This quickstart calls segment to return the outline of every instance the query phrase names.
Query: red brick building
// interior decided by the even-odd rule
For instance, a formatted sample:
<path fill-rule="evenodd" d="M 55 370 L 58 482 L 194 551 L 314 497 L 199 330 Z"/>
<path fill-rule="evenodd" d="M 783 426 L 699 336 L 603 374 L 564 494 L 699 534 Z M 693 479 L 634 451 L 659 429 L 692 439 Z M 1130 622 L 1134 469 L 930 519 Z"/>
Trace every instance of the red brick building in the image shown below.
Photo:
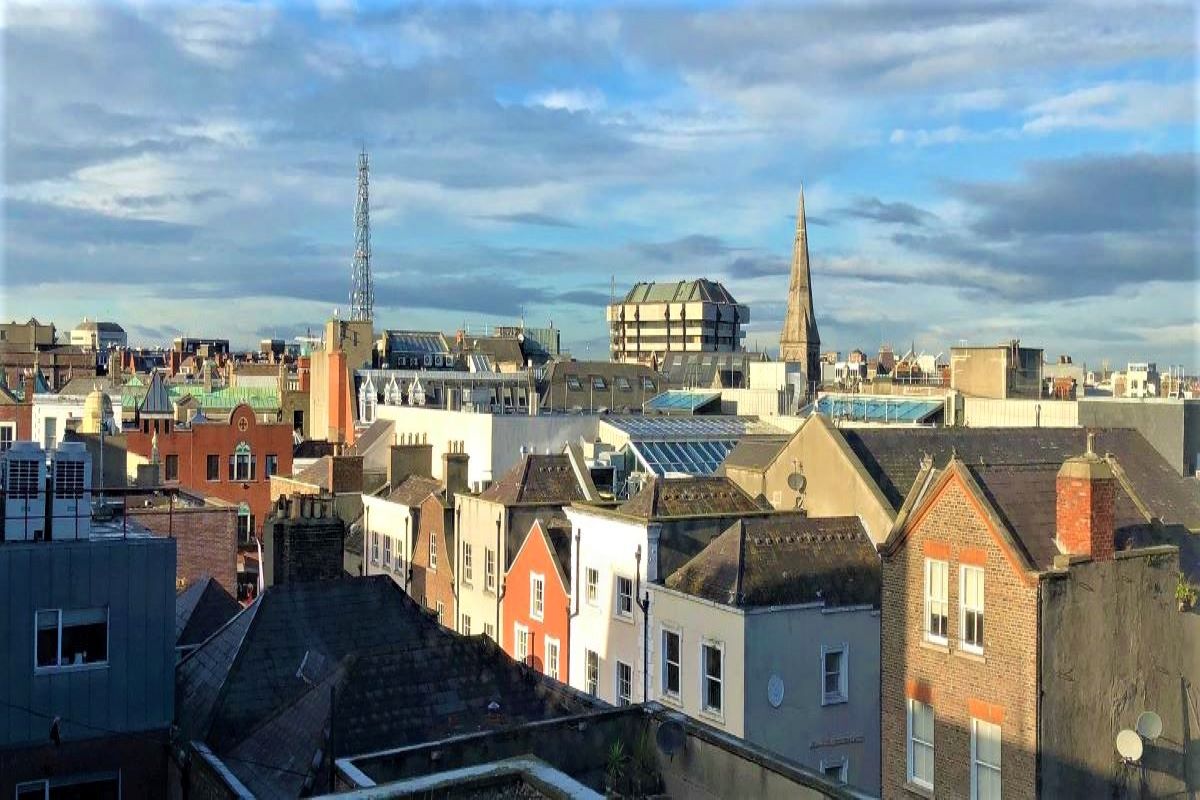
<path fill-rule="evenodd" d="M 418 529 L 413 548 L 409 594 L 417 601 L 436 613 L 441 624 L 452 628 L 456 628 L 454 574 L 456 566 L 453 562 L 456 551 L 453 545 L 453 507 L 447 503 L 441 491 L 426 496 L 419 506 Z"/>
<path fill-rule="evenodd" d="M 5 385 L 0 384 L 0 451 L 7 449 L 15 441 L 25 441 L 32 440 L 32 400 L 34 379 L 27 375 L 24 379 L 23 395 L 20 397 Z"/>
<path fill-rule="evenodd" d="M 286 475 L 292 472 L 292 429 L 289 423 L 261 423 L 248 405 L 239 405 L 233 409 L 227 421 L 209 421 L 187 425 L 165 425 L 156 435 L 162 482 L 166 485 L 182 487 L 194 493 L 223 500 L 239 507 L 239 535 L 242 542 L 258 534 L 271 505 L 270 476 L 278 473 Z M 147 459 L 151 457 L 155 433 L 152 424 L 149 431 L 143 428 L 127 432 L 127 451 Z"/>
<path fill-rule="evenodd" d="M 1162 524 L 1164 510 L 1191 502 L 1166 487 L 1154 497 L 1139 498 L 1114 458 L 1087 453 L 1060 463 L 1039 463 L 1034 455 L 1020 463 L 968 463 L 954 457 L 940 470 L 927 460 L 883 546 L 883 593 L 881 627 L 882 793 L 884 797 L 1084 797 L 1117 796 L 1126 772 L 1112 747 L 1118 729 L 1133 727 L 1143 710 L 1161 713 L 1167 736 L 1186 738 L 1186 711 L 1178 701 L 1179 685 L 1200 678 L 1200 667 L 1179 642 L 1187 639 L 1184 616 L 1175 609 L 1171 593 L 1180 562 L 1177 548 L 1157 545 L 1171 540 L 1172 526 Z M 1187 783 L 1181 755 L 1165 754 L 1141 778 L 1159 796 L 1181 793 Z"/>
<path fill-rule="evenodd" d="M 548 676 L 566 683 L 568 679 L 569 625 L 570 594 L 569 590 L 570 528 L 555 527 L 547 530 L 539 520 L 534 522 L 505 576 L 502 605 L 502 623 L 506 628 L 503 647 L 515 660 L 524 661 Z"/>

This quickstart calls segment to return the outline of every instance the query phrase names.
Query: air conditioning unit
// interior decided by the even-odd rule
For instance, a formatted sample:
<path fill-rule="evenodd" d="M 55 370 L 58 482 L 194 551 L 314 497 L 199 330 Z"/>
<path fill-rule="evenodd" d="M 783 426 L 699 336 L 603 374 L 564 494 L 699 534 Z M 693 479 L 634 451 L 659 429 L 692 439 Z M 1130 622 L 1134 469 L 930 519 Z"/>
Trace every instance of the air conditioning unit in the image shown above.
<path fill-rule="evenodd" d="M 44 448 L 33 442 L 17 441 L 6 451 L 0 464 L 5 496 L 4 515 L 4 537 L 6 541 L 30 541 L 45 539 L 45 523 L 46 497 L 45 493 L 46 461 Z"/>
<path fill-rule="evenodd" d="M 51 499 L 52 536 L 54 540 L 89 539 L 91 530 L 91 457 L 82 442 L 64 442 L 55 450 L 51 463 L 52 488 Z"/>

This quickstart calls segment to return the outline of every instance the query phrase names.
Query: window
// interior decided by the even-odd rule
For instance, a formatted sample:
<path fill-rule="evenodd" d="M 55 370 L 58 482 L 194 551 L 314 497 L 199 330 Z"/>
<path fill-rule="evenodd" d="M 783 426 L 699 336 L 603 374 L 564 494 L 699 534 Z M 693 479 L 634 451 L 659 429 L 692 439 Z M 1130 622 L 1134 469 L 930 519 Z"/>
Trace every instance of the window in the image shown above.
<path fill-rule="evenodd" d="M 655 391 L 655 382 L 651 378 L 643 376 L 642 379 L 642 386 L 643 390 L 652 392 Z"/>
<path fill-rule="evenodd" d="M 962 646 L 965 651 L 979 654 L 983 653 L 984 613 L 984 571 L 981 567 L 963 566 L 961 570 L 960 585 L 960 601 L 961 611 L 960 624 L 962 640 Z"/>
<path fill-rule="evenodd" d="M 599 663 L 598 654 L 594 651 L 590 650 L 585 650 L 585 687 L 588 694 L 594 697 L 598 695 Z"/>
<path fill-rule="evenodd" d="M 379 563 L 380 557 L 380 535 L 378 531 L 372 531 L 371 558 L 372 563 Z"/>
<path fill-rule="evenodd" d="M 722 687 L 723 673 L 723 652 L 721 646 L 715 643 L 704 643 L 701 650 L 702 672 L 703 677 L 702 710 L 712 713 L 721 714 L 723 706 L 723 691 Z"/>
<path fill-rule="evenodd" d="M 603 390 L 607 388 L 607 384 L 602 376 L 594 375 L 591 378 L 591 385 L 594 390 Z"/>
<path fill-rule="evenodd" d="M 165 471 L 165 480 L 170 481 L 178 481 L 179 457 L 177 454 L 167 454 L 164 459 Z"/>
<path fill-rule="evenodd" d="M 206 457 L 206 479 L 209 481 L 220 481 L 220 457 L 216 454 L 208 454 Z"/>
<path fill-rule="evenodd" d="M 680 694 L 680 636 L 678 632 L 664 629 L 662 633 L 662 658 L 663 662 L 662 671 L 662 691 L 664 695 L 678 699 Z"/>
<path fill-rule="evenodd" d="M 496 555 L 495 551 L 489 548 L 485 548 L 485 589 L 495 592 L 496 587 Z"/>
<path fill-rule="evenodd" d="M 43 448 L 47 450 L 54 450 L 57 441 L 56 426 L 57 420 L 52 417 L 44 419 L 44 427 Z"/>
<path fill-rule="evenodd" d="M 392 558 L 392 537 L 384 535 L 383 538 L 383 565 L 386 567 L 390 567 Z"/>
<path fill-rule="evenodd" d="M 598 570 L 591 568 L 585 569 L 586 581 L 586 599 L 589 604 L 593 605 L 597 605 L 598 601 L 598 585 L 599 577 Z"/>
<path fill-rule="evenodd" d="M 934 778 L 934 716 L 932 707 L 915 699 L 908 699 L 908 782 L 932 790 Z"/>
<path fill-rule="evenodd" d="M 463 635 L 471 635 L 471 619 L 469 615 L 463 614 L 461 620 L 460 628 Z"/>
<path fill-rule="evenodd" d="M 557 639 L 546 637 L 545 642 L 545 648 L 546 652 L 545 659 L 545 674 L 554 679 L 559 679 L 559 667 L 560 645 Z"/>
<path fill-rule="evenodd" d="M 462 546 L 462 563 L 463 581 L 468 584 L 471 584 L 473 579 L 473 552 L 471 544 L 464 542 Z"/>
<path fill-rule="evenodd" d="M 566 387 L 572 391 L 580 391 L 582 387 L 581 383 L 577 375 L 566 375 Z"/>
<path fill-rule="evenodd" d="M 8 423 L 6 424 L 0 424 L 0 452 L 7 450 L 11 447 L 15 439 L 15 434 L 16 430 L 15 423 Z"/>
<path fill-rule="evenodd" d="M 434 531 L 430 531 L 429 544 L 429 570 L 436 572 L 437 570 L 438 554 L 438 546 L 436 532 Z"/>
<path fill-rule="evenodd" d="M 847 644 L 843 644 L 836 646 L 822 646 L 822 705 L 826 705 L 846 702 L 848 698 L 847 689 Z"/>
<path fill-rule="evenodd" d="M 946 644 L 948 631 L 948 564 L 944 561 L 925 559 L 925 572 L 926 640 L 940 644 Z"/>
<path fill-rule="evenodd" d="M 616 704 L 619 706 L 626 706 L 631 704 L 632 700 L 632 667 L 624 662 L 616 661 Z"/>
<path fill-rule="evenodd" d="M 444 620 L 445 604 L 441 601 L 436 601 L 436 617 L 439 624 L 444 624 Z"/>
<path fill-rule="evenodd" d="M 491 623 L 484 623 L 484 635 L 490 638 L 494 641 L 496 640 L 494 625 Z"/>
<path fill-rule="evenodd" d="M 108 663 L 108 610 L 104 608 L 75 610 L 50 609 L 37 611 L 35 615 L 36 636 L 35 645 L 35 668 L 40 669 L 50 669 Z"/>
<path fill-rule="evenodd" d="M 242 481 L 250 481 L 255 479 L 255 463 L 249 446 L 242 441 L 236 446 L 235 451 L 231 457 L 231 480 Z"/>
<path fill-rule="evenodd" d="M 971 736 L 972 769 L 971 780 L 971 800 L 999 800 L 1001 796 L 1001 728 L 997 725 L 973 718 Z"/>
<path fill-rule="evenodd" d="M 250 542 L 254 533 L 254 518 L 250 511 L 249 506 L 244 503 L 239 505 L 238 514 L 238 526 L 239 540 L 246 543 Z M 377 550 L 376 552 L 376 561 L 377 559 Z"/>
<path fill-rule="evenodd" d="M 529 654 L 529 629 L 519 623 L 514 623 L 514 649 L 515 659 L 521 663 L 527 663 Z"/>
<path fill-rule="evenodd" d="M 542 620 L 544 616 L 544 576 L 533 574 L 530 579 L 530 616 L 536 620 Z"/>
<path fill-rule="evenodd" d="M 616 376 L 614 380 L 617 388 L 622 391 L 631 391 L 631 384 L 627 377 L 623 376 Z"/>
<path fill-rule="evenodd" d="M 847 783 L 847 769 L 848 763 L 846 757 L 835 757 L 828 759 L 822 759 L 820 763 L 820 769 L 823 775 L 835 782 L 842 783 Z"/>
<path fill-rule="evenodd" d="M 633 613 L 633 583 L 632 579 L 622 576 L 616 576 L 616 612 L 617 616 L 626 617 L 632 617 Z"/>
<path fill-rule="evenodd" d="M 265 457 L 264 467 L 265 471 L 265 476 L 269 477 L 278 473 L 278 454 L 267 454 Z"/>

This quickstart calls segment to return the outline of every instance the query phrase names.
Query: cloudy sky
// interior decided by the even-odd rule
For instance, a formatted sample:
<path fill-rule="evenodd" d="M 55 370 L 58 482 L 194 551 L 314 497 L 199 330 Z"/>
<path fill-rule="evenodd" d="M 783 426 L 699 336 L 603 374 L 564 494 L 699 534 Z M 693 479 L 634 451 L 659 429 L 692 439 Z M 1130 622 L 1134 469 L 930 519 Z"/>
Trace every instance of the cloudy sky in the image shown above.
<path fill-rule="evenodd" d="M 3 317 L 39 316 L 69 328 L 85 315 L 119 321 L 137 343 L 158 344 L 179 333 L 225 335 L 247 346 L 268 335 L 293 336 L 347 306 L 358 147 L 370 148 L 377 327 L 439 327 L 553 320 L 576 355 L 605 353 L 603 303 L 635 281 L 707 277 L 725 282 L 753 314 L 747 343 L 774 350 L 783 310 L 797 191 L 805 186 L 818 321 L 827 348 L 917 345 L 928 350 L 1011 338 L 1090 361 L 1144 358 L 1200 368 L 1197 271 L 1196 16 L 1190 4 L 912 3 L 770 6 L 646 4 L 611 9 L 522 5 L 236 4 L 5 4 L 2 26 L 4 111 Z"/>

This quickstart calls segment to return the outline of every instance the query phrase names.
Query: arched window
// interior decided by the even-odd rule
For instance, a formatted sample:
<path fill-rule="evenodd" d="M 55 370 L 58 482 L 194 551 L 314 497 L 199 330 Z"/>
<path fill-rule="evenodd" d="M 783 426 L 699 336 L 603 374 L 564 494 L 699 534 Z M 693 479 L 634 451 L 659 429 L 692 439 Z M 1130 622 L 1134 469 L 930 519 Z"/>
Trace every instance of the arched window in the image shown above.
<path fill-rule="evenodd" d="M 229 456 L 229 481 L 252 481 L 256 479 L 255 459 L 249 446 L 246 442 L 240 442 L 236 445 L 234 453 Z"/>
<path fill-rule="evenodd" d="M 254 518 L 249 506 L 243 502 L 238 506 L 238 531 L 239 541 L 244 542 L 249 542 L 254 532 Z"/>

